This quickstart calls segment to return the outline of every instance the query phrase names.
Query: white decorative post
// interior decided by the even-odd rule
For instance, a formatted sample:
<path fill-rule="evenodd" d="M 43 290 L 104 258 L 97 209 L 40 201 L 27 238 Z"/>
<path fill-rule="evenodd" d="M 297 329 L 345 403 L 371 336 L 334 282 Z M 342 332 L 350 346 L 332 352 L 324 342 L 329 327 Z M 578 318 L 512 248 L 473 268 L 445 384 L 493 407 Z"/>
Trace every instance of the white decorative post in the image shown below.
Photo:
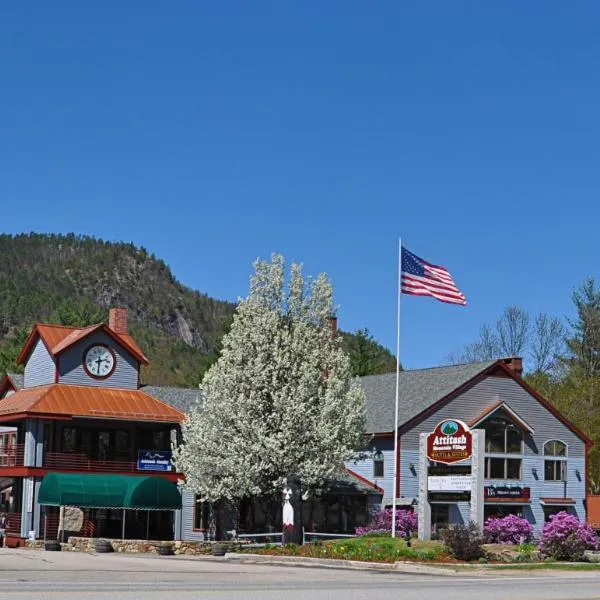
<path fill-rule="evenodd" d="M 427 457 L 427 433 L 421 433 L 419 437 L 419 490 L 418 513 L 418 537 L 421 541 L 430 539 L 431 533 L 431 508 L 428 497 L 428 471 L 429 461 Z"/>
<path fill-rule="evenodd" d="M 477 524 L 480 530 L 483 530 L 484 516 L 484 482 L 485 460 L 485 431 L 477 429 L 473 429 L 472 433 L 473 438 L 472 445 L 471 472 L 471 490 L 470 513 L 470 520 Z"/>

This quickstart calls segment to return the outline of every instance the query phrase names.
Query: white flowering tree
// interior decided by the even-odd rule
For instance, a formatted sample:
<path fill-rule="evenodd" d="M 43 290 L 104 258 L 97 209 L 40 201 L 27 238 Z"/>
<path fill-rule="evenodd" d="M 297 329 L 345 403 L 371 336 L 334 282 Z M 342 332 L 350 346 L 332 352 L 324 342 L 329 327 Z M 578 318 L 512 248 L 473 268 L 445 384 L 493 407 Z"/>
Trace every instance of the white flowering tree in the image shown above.
<path fill-rule="evenodd" d="M 221 357 L 207 373 L 202 383 L 203 400 L 189 415 L 183 428 L 183 443 L 175 453 L 176 466 L 186 475 L 187 486 L 199 494 L 204 501 L 235 500 L 246 496 L 280 498 L 284 478 L 292 473 L 299 475 L 304 492 L 317 491 L 362 444 L 364 421 L 364 395 L 358 384 L 352 379 L 350 361 L 342 349 L 338 336 L 332 333 L 330 318 L 333 312 L 333 287 L 324 274 L 305 280 L 300 264 L 292 264 L 289 283 L 286 287 L 284 258 L 274 254 L 271 262 L 256 261 L 248 298 L 239 302 L 230 332 L 224 337 Z"/>

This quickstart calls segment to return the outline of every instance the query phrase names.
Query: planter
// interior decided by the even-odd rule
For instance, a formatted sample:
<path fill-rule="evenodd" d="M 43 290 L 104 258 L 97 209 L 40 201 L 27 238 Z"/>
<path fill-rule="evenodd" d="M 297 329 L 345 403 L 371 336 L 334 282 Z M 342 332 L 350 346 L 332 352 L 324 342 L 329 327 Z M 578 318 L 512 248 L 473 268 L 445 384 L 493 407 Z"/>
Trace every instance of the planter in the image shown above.
<path fill-rule="evenodd" d="M 215 543 L 212 547 L 211 555 L 216 556 L 223 556 L 226 554 L 227 550 L 227 546 L 224 544 Z"/>
<path fill-rule="evenodd" d="M 46 551 L 61 551 L 61 546 L 59 541 L 55 540 L 48 540 L 44 543 L 44 547 Z"/>
<path fill-rule="evenodd" d="M 162 556 L 169 556 L 174 555 L 174 553 L 173 548 L 171 544 L 166 544 L 162 545 L 158 545 L 158 554 Z"/>
<path fill-rule="evenodd" d="M 96 553 L 108 553 L 114 551 L 112 544 L 108 540 L 100 539 L 96 541 L 94 546 Z"/>

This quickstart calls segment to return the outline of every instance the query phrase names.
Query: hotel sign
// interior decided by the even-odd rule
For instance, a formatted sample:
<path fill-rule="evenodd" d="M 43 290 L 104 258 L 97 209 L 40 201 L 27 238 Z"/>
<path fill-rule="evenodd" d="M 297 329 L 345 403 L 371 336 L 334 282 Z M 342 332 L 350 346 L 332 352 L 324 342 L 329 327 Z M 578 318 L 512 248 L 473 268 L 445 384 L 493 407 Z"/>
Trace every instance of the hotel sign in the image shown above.
<path fill-rule="evenodd" d="M 427 437 L 426 449 L 427 453 L 427 458 L 432 461 L 445 464 L 451 464 L 471 459 L 472 452 L 472 433 L 466 424 L 459 420 L 453 419 L 448 419 L 438 424 L 434 430 Z"/>

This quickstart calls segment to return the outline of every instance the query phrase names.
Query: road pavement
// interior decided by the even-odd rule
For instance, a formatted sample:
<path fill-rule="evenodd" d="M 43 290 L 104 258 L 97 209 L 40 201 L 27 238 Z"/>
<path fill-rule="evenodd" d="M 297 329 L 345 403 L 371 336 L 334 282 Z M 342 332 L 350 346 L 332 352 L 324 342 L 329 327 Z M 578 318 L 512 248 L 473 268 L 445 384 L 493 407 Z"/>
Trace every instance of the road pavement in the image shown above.
<path fill-rule="evenodd" d="M 25 598 L 40 600 L 77 598 L 83 600 L 179 600 L 195 598 L 245 600 L 338 600 L 386 600 L 406 598 L 413 600 L 443 600 L 458 598 L 462 600 L 586 600 L 600 599 L 600 572 L 492 572 L 481 575 L 414 575 L 383 571 L 353 571 L 349 570 L 234 563 L 221 559 L 112 554 L 89 554 L 0 549 L 0 599 Z"/>

